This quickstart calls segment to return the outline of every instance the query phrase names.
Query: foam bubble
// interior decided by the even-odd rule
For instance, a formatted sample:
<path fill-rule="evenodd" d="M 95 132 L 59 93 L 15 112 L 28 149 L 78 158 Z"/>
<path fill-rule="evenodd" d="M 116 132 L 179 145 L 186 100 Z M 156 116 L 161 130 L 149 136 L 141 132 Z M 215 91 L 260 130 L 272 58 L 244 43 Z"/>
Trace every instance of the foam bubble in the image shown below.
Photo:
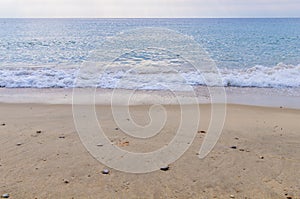
<path fill-rule="evenodd" d="M 259 65 L 251 68 L 245 69 L 225 69 L 221 70 L 225 86 L 248 87 L 271 88 L 281 88 L 296 87 L 300 87 L 300 65 L 287 65 L 281 63 L 273 67 L 267 67 Z"/>
<path fill-rule="evenodd" d="M 131 89 L 133 88 L 151 90 L 162 90 L 167 88 L 163 84 L 174 84 L 180 91 L 181 85 L 188 83 L 190 85 L 205 85 L 205 82 L 201 75 L 195 71 L 189 70 L 184 64 L 177 60 L 172 59 L 167 62 L 158 61 L 150 66 L 148 61 L 139 61 L 139 67 L 135 70 L 131 70 L 129 63 L 127 67 L 124 63 L 117 65 L 100 77 L 98 85 L 102 88 L 120 88 Z M 300 88 L 300 65 L 287 65 L 281 63 L 273 67 L 255 66 L 250 68 L 236 69 L 231 69 L 225 68 L 219 70 L 223 78 L 223 86 L 230 87 L 247 87 L 270 88 Z M 0 69 L 0 87 L 13 88 L 73 88 L 76 77 L 77 67 L 19 67 L 15 68 L 9 67 L 4 67 Z M 174 73 L 181 73 L 183 78 L 179 80 Z M 126 78 L 126 85 L 124 79 L 122 85 L 118 84 L 120 78 Z M 160 66 L 167 65 L 172 67 L 164 68 Z M 175 70 L 170 70 L 173 66 Z"/>

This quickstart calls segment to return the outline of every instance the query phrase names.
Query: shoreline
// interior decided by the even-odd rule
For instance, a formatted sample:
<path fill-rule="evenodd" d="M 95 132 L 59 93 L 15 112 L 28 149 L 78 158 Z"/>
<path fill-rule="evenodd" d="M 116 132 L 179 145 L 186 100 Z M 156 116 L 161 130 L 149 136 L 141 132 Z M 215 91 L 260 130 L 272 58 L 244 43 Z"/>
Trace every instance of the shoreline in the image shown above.
<path fill-rule="evenodd" d="M 279 107 L 293 109 L 300 109 L 300 88 L 287 88 L 283 89 L 265 88 L 255 88 L 225 87 L 226 99 L 226 104 L 243 105 L 265 107 Z M 45 89 L 29 88 L 0 88 L 0 103 L 15 103 L 17 104 L 21 103 L 42 104 L 72 104 L 73 90 L 72 88 L 49 88 Z M 161 90 L 139 90 L 135 91 L 122 89 L 107 89 L 97 88 L 95 95 L 95 104 L 100 105 L 110 105 L 113 91 L 115 92 L 115 99 L 121 99 L 124 94 L 126 94 L 134 92 L 134 97 L 130 99 L 130 105 L 159 104 L 170 104 L 174 105 L 178 104 L 176 97 L 172 92 Z M 194 88 L 198 104 L 209 104 L 211 103 L 207 87 L 199 86 Z M 183 98 L 183 104 L 191 104 L 191 102 L 195 102 L 192 94 L 188 92 L 178 91 L 176 95 Z M 93 93 L 93 90 L 85 88 L 80 88 L 76 91 L 78 95 L 83 97 L 80 103 L 85 104 L 89 102 L 83 98 L 88 94 Z M 118 100 L 117 104 L 128 105 L 121 100 Z"/>

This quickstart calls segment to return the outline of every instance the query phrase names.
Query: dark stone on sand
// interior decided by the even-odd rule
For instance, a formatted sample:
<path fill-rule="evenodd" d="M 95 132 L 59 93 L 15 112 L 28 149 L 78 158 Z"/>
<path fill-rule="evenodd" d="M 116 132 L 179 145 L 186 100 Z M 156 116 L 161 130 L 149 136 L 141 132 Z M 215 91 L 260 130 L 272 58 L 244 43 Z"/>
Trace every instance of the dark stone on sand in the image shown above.
<path fill-rule="evenodd" d="M 70 182 L 66 179 L 64 179 L 64 183 L 67 184 Z"/>
<path fill-rule="evenodd" d="M 119 130 L 119 128 L 115 128 L 115 130 Z"/>
<path fill-rule="evenodd" d="M 237 146 L 232 146 L 229 148 L 233 149 L 237 149 Z"/>
<path fill-rule="evenodd" d="M 7 124 L 3 123 L 2 122 L 1 126 L 5 126 Z"/>
<path fill-rule="evenodd" d="M 59 136 L 60 139 L 64 139 L 66 137 L 64 136 Z"/>
<path fill-rule="evenodd" d="M 168 171 L 169 170 L 169 166 L 164 166 L 166 167 L 161 167 L 160 170 L 164 171 Z"/>
<path fill-rule="evenodd" d="M 23 144 L 21 143 L 17 143 L 16 146 L 21 146 Z"/>
<path fill-rule="evenodd" d="M 39 130 L 35 132 L 38 134 L 43 133 L 41 132 L 43 131 Z"/>
<path fill-rule="evenodd" d="M 263 159 L 264 159 L 264 156 L 261 156 L 258 158 Z"/>

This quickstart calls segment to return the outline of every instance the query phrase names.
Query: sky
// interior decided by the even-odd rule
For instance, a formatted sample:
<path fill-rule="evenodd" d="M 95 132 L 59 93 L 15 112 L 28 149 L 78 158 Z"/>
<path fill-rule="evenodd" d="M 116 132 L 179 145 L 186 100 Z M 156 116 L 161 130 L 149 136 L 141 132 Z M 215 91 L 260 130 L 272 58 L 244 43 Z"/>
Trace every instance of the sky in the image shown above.
<path fill-rule="evenodd" d="M 0 0 L 0 17 L 4 18 L 19 17 L 30 18 L 34 17 L 39 18 L 43 17 L 50 18 L 71 17 L 100 18 L 104 17 L 109 18 L 154 17 L 300 17 L 300 0 Z"/>

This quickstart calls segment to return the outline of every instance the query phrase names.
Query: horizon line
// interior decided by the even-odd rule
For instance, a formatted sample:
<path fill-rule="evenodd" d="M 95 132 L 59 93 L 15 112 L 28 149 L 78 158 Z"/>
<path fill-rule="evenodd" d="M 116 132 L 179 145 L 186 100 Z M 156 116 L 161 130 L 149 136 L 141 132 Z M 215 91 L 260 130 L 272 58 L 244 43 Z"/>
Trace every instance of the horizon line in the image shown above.
<path fill-rule="evenodd" d="M 270 18 L 287 19 L 300 18 L 300 16 L 259 16 L 255 17 L 251 16 L 235 16 L 227 17 L 223 16 L 217 17 L 216 16 L 200 17 L 194 16 L 196 17 L 89 17 L 76 16 L 72 17 L 0 17 L 0 19 L 266 19 Z"/>

